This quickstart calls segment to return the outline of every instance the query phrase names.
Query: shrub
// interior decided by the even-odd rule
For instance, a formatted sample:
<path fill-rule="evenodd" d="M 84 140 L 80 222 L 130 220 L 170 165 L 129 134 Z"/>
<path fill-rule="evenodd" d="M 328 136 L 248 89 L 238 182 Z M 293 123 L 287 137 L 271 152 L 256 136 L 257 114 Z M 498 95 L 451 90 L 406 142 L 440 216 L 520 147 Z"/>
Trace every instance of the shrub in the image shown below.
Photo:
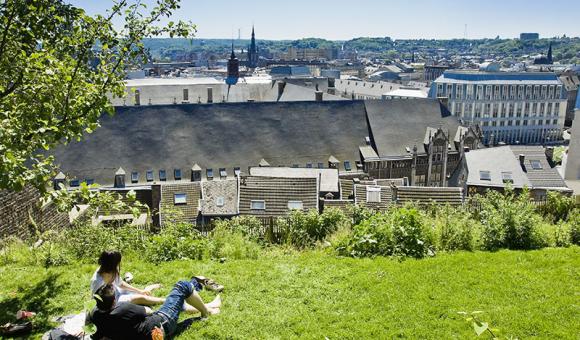
<path fill-rule="evenodd" d="M 571 243 L 576 245 L 580 245 L 580 209 L 576 209 L 570 213 L 569 221 L 568 221 L 570 228 L 570 239 Z"/>
<path fill-rule="evenodd" d="M 263 240 L 263 227 L 260 221 L 256 217 L 252 216 L 238 216 L 231 219 L 226 219 L 216 220 L 214 223 L 216 229 L 225 229 L 235 233 L 239 232 L 245 237 L 251 240 L 258 241 Z"/>
<path fill-rule="evenodd" d="M 479 225 L 477 221 L 472 218 L 469 212 L 461 208 L 454 208 L 447 205 L 435 212 L 434 221 L 435 237 L 438 250 L 451 251 L 462 250 L 473 251 L 477 246 L 479 235 Z"/>
<path fill-rule="evenodd" d="M 256 259 L 261 249 L 258 244 L 240 231 L 233 231 L 229 229 L 224 225 L 220 225 L 214 229 L 208 247 L 209 257 L 218 259 L 222 258 L 235 259 Z"/>
<path fill-rule="evenodd" d="M 168 223 L 162 229 L 159 234 L 151 236 L 148 240 L 145 249 L 145 256 L 148 261 L 155 263 L 181 259 L 201 259 L 208 248 L 208 240 L 193 228 L 193 226 L 187 223 L 180 222 L 178 223 Z"/>
<path fill-rule="evenodd" d="M 541 239 L 542 235 L 539 231 L 539 226 L 541 222 L 541 218 L 535 211 L 535 207 L 530 201 L 528 189 L 523 190 L 522 194 L 516 195 L 512 189 L 507 188 L 504 194 L 494 191 L 489 191 L 483 196 L 479 196 L 478 200 L 481 204 L 481 210 L 479 213 L 479 217 L 482 224 L 482 245 L 485 250 L 496 250 L 501 248 L 518 249 L 534 249 L 542 247 L 547 241 Z"/>
<path fill-rule="evenodd" d="M 357 257 L 382 256 L 395 256 L 421 258 L 432 253 L 433 237 L 432 230 L 424 222 L 424 217 L 420 211 L 414 207 L 408 206 L 406 207 L 394 209 L 386 213 L 377 213 L 353 227 L 353 231 L 351 237 L 346 237 L 336 246 L 339 254 L 347 256 Z"/>
<path fill-rule="evenodd" d="M 547 200 L 545 205 L 540 206 L 538 210 L 549 220 L 554 223 L 561 221 L 567 221 L 570 215 L 575 208 L 576 202 L 574 197 L 569 197 L 557 192 L 553 192 L 549 191 L 547 194 Z"/>

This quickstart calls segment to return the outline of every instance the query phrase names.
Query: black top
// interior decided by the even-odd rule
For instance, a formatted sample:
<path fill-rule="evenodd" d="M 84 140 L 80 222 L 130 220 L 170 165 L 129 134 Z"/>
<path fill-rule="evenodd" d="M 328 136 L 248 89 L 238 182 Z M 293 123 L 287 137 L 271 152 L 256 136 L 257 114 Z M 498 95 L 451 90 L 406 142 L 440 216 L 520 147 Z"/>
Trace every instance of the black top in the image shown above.
<path fill-rule="evenodd" d="M 151 332 L 154 328 L 159 326 L 163 320 L 162 316 L 155 314 L 151 315 L 147 315 L 145 307 L 129 303 L 120 303 L 110 311 L 102 311 L 95 308 L 91 314 L 91 321 L 97 326 L 97 332 L 91 337 L 94 339 L 100 339 L 104 337 L 114 340 L 119 339 L 133 339 L 137 340 L 146 339 L 151 339 Z"/>

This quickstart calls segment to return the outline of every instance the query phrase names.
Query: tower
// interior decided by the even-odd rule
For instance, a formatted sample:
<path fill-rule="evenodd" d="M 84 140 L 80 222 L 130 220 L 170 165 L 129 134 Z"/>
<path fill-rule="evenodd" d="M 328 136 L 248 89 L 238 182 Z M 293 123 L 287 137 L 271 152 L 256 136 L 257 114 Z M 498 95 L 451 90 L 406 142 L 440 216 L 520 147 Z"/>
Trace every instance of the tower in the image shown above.
<path fill-rule="evenodd" d="M 552 47 L 552 43 L 550 42 L 548 51 L 547 56 L 547 60 L 548 64 L 553 64 Z"/>
<path fill-rule="evenodd" d="M 247 66 L 250 68 L 256 68 L 258 64 L 258 56 L 255 38 L 255 36 L 254 25 L 252 28 L 251 41 L 248 52 L 248 59 Z"/>
<path fill-rule="evenodd" d="M 239 61 L 234 52 L 233 41 L 232 43 L 232 48 L 230 58 L 228 61 L 227 70 L 227 74 L 226 83 L 229 85 L 234 85 L 238 82 L 239 76 Z"/>

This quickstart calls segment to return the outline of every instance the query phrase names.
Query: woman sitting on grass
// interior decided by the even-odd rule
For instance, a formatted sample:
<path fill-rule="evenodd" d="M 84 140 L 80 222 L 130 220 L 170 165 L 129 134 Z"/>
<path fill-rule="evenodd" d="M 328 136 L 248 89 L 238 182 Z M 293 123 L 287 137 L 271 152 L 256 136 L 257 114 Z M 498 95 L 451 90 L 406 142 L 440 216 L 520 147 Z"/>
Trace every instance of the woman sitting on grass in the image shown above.
<path fill-rule="evenodd" d="M 95 272 L 91 280 L 91 293 L 95 294 L 99 288 L 108 284 L 112 285 L 115 289 L 115 298 L 118 303 L 124 302 L 128 302 L 139 305 L 148 306 L 160 305 L 165 302 L 165 298 L 159 298 L 150 295 L 152 291 L 160 287 L 160 285 L 156 284 L 145 287 L 145 289 L 139 289 L 129 284 L 120 278 L 120 265 L 122 257 L 121 253 L 117 251 L 103 251 L 98 259 L 99 267 Z M 185 312 L 195 313 L 199 311 L 185 302 L 183 308 Z M 200 291 L 203 287 L 199 284 L 194 287 L 196 291 Z"/>

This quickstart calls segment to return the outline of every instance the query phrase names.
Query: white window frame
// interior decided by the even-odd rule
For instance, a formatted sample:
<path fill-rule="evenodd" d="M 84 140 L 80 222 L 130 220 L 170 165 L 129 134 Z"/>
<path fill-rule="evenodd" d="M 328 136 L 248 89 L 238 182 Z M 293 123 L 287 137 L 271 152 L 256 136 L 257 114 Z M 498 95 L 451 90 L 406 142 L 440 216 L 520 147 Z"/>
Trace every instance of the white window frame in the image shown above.
<path fill-rule="evenodd" d="M 381 201 L 381 189 L 382 188 L 378 187 L 367 186 L 366 189 L 366 202 L 369 203 L 380 203 Z"/>
<path fill-rule="evenodd" d="M 174 196 L 174 205 L 182 205 L 187 204 L 187 194 L 185 193 L 175 193 Z"/>
<path fill-rule="evenodd" d="M 301 201 L 288 201 L 287 205 L 289 210 L 303 210 L 303 202 Z"/>
<path fill-rule="evenodd" d="M 225 204 L 225 200 L 223 196 L 220 196 L 216 198 L 216 206 L 219 207 L 223 207 Z"/>
<path fill-rule="evenodd" d="M 266 210 L 266 204 L 264 200 L 251 200 L 250 205 L 250 209 L 253 210 Z M 256 204 L 261 204 L 261 207 L 256 207 Z"/>

